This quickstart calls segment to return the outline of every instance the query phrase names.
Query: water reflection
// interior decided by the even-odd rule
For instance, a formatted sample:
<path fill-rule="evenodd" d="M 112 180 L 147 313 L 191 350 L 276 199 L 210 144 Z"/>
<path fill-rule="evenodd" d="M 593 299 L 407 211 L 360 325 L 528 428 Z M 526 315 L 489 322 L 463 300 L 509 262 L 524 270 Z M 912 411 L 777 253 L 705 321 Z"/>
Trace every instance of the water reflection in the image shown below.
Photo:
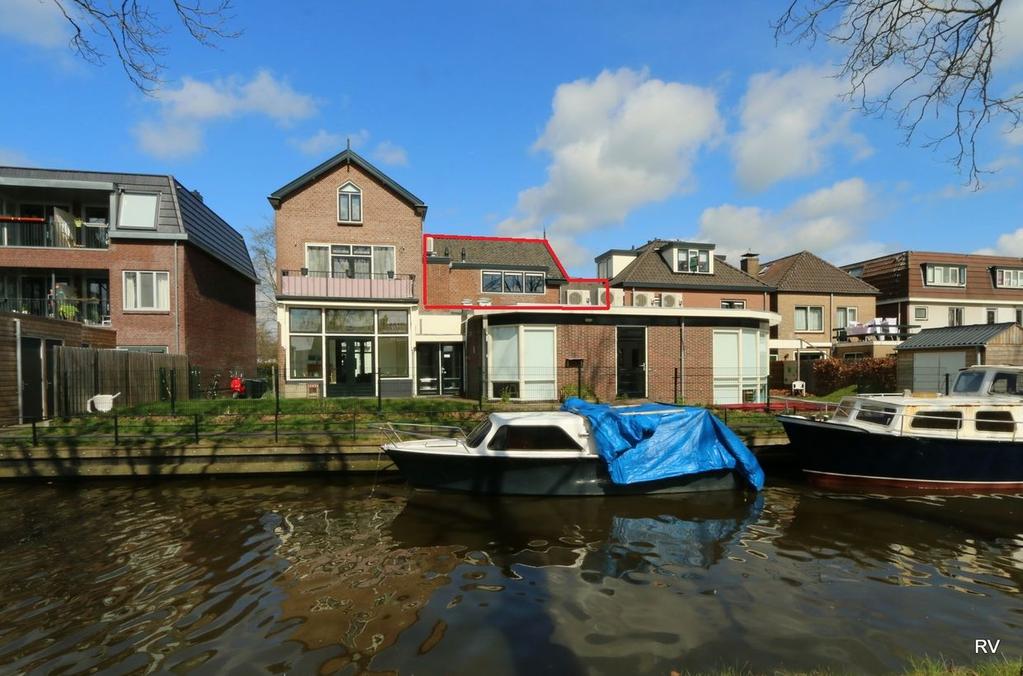
<path fill-rule="evenodd" d="M 1023 617 L 1023 497 L 865 496 L 816 493 L 798 485 L 773 487 L 758 496 L 729 492 L 640 498 L 494 499 L 410 492 L 402 485 L 313 479 L 292 481 L 188 481 L 154 484 L 0 485 L 0 672 L 48 673 L 57 670 L 357 672 L 367 671 L 524 673 L 660 673 L 744 665 L 760 670 L 821 667 L 874 671 L 899 669 L 910 656 L 927 653 L 970 659 L 974 637 L 1002 639 L 1001 653 L 1020 655 Z"/>

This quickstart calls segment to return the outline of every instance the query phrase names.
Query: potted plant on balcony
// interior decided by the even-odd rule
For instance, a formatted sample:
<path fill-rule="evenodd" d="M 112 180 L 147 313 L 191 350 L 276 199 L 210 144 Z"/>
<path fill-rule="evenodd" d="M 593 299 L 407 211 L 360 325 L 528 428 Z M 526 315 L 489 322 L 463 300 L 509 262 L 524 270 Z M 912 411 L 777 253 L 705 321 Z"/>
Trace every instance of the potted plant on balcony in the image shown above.
<path fill-rule="evenodd" d="M 72 303 L 65 301 L 60 301 L 57 307 L 58 314 L 61 319 L 72 321 L 76 320 L 78 316 L 78 308 Z"/>

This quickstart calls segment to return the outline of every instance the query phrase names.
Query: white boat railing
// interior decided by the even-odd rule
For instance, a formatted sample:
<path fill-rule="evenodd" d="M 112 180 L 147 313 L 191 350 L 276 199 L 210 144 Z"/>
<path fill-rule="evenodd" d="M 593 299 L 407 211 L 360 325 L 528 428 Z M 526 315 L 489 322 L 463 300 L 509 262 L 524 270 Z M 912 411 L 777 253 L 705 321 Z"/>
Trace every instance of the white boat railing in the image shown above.
<path fill-rule="evenodd" d="M 397 423 L 389 422 L 380 424 L 371 425 L 371 427 L 382 431 L 390 442 L 397 443 L 419 439 L 432 439 L 441 438 L 464 442 L 467 440 L 464 430 L 458 426 L 414 423 Z"/>

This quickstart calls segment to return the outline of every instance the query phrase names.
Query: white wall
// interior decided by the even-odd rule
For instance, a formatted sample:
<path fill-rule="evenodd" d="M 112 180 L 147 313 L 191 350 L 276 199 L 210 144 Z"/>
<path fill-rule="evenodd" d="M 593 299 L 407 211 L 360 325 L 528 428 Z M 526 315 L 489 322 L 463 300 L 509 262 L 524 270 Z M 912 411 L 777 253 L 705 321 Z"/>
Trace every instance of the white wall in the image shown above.
<path fill-rule="evenodd" d="M 1016 321 L 1016 309 L 1023 309 L 1023 305 L 1010 305 L 994 303 L 934 303 L 913 303 L 909 304 L 908 324 L 920 325 L 920 329 L 929 328 L 938 328 L 948 326 L 948 307 L 961 307 L 965 308 L 964 319 L 964 324 L 982 324 L 987 323 L 987 308 L 993 308 L 997 309 L 996 323 Z M 915 307 L 924 306 L 928 308 L 928 320 L 915 320 Z"/>

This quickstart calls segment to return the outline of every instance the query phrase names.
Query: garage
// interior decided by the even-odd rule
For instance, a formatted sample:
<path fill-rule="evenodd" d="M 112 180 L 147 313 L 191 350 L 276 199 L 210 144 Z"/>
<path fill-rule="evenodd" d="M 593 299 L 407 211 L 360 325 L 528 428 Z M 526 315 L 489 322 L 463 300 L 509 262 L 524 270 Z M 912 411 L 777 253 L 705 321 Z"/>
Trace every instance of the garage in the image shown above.
<path fill-rule="evenodd" d="M 966 366 L 977 364 L 992 364 L 1023 365 L 1023 328 L 1014 323 L 1001 323 L 925 329 L 913 335 L 897 347 L 897 383 L 900 390 L 910 389 L 916 392 L 946 392 L 946 383 L 954 382 L 956 373 Z"/>

